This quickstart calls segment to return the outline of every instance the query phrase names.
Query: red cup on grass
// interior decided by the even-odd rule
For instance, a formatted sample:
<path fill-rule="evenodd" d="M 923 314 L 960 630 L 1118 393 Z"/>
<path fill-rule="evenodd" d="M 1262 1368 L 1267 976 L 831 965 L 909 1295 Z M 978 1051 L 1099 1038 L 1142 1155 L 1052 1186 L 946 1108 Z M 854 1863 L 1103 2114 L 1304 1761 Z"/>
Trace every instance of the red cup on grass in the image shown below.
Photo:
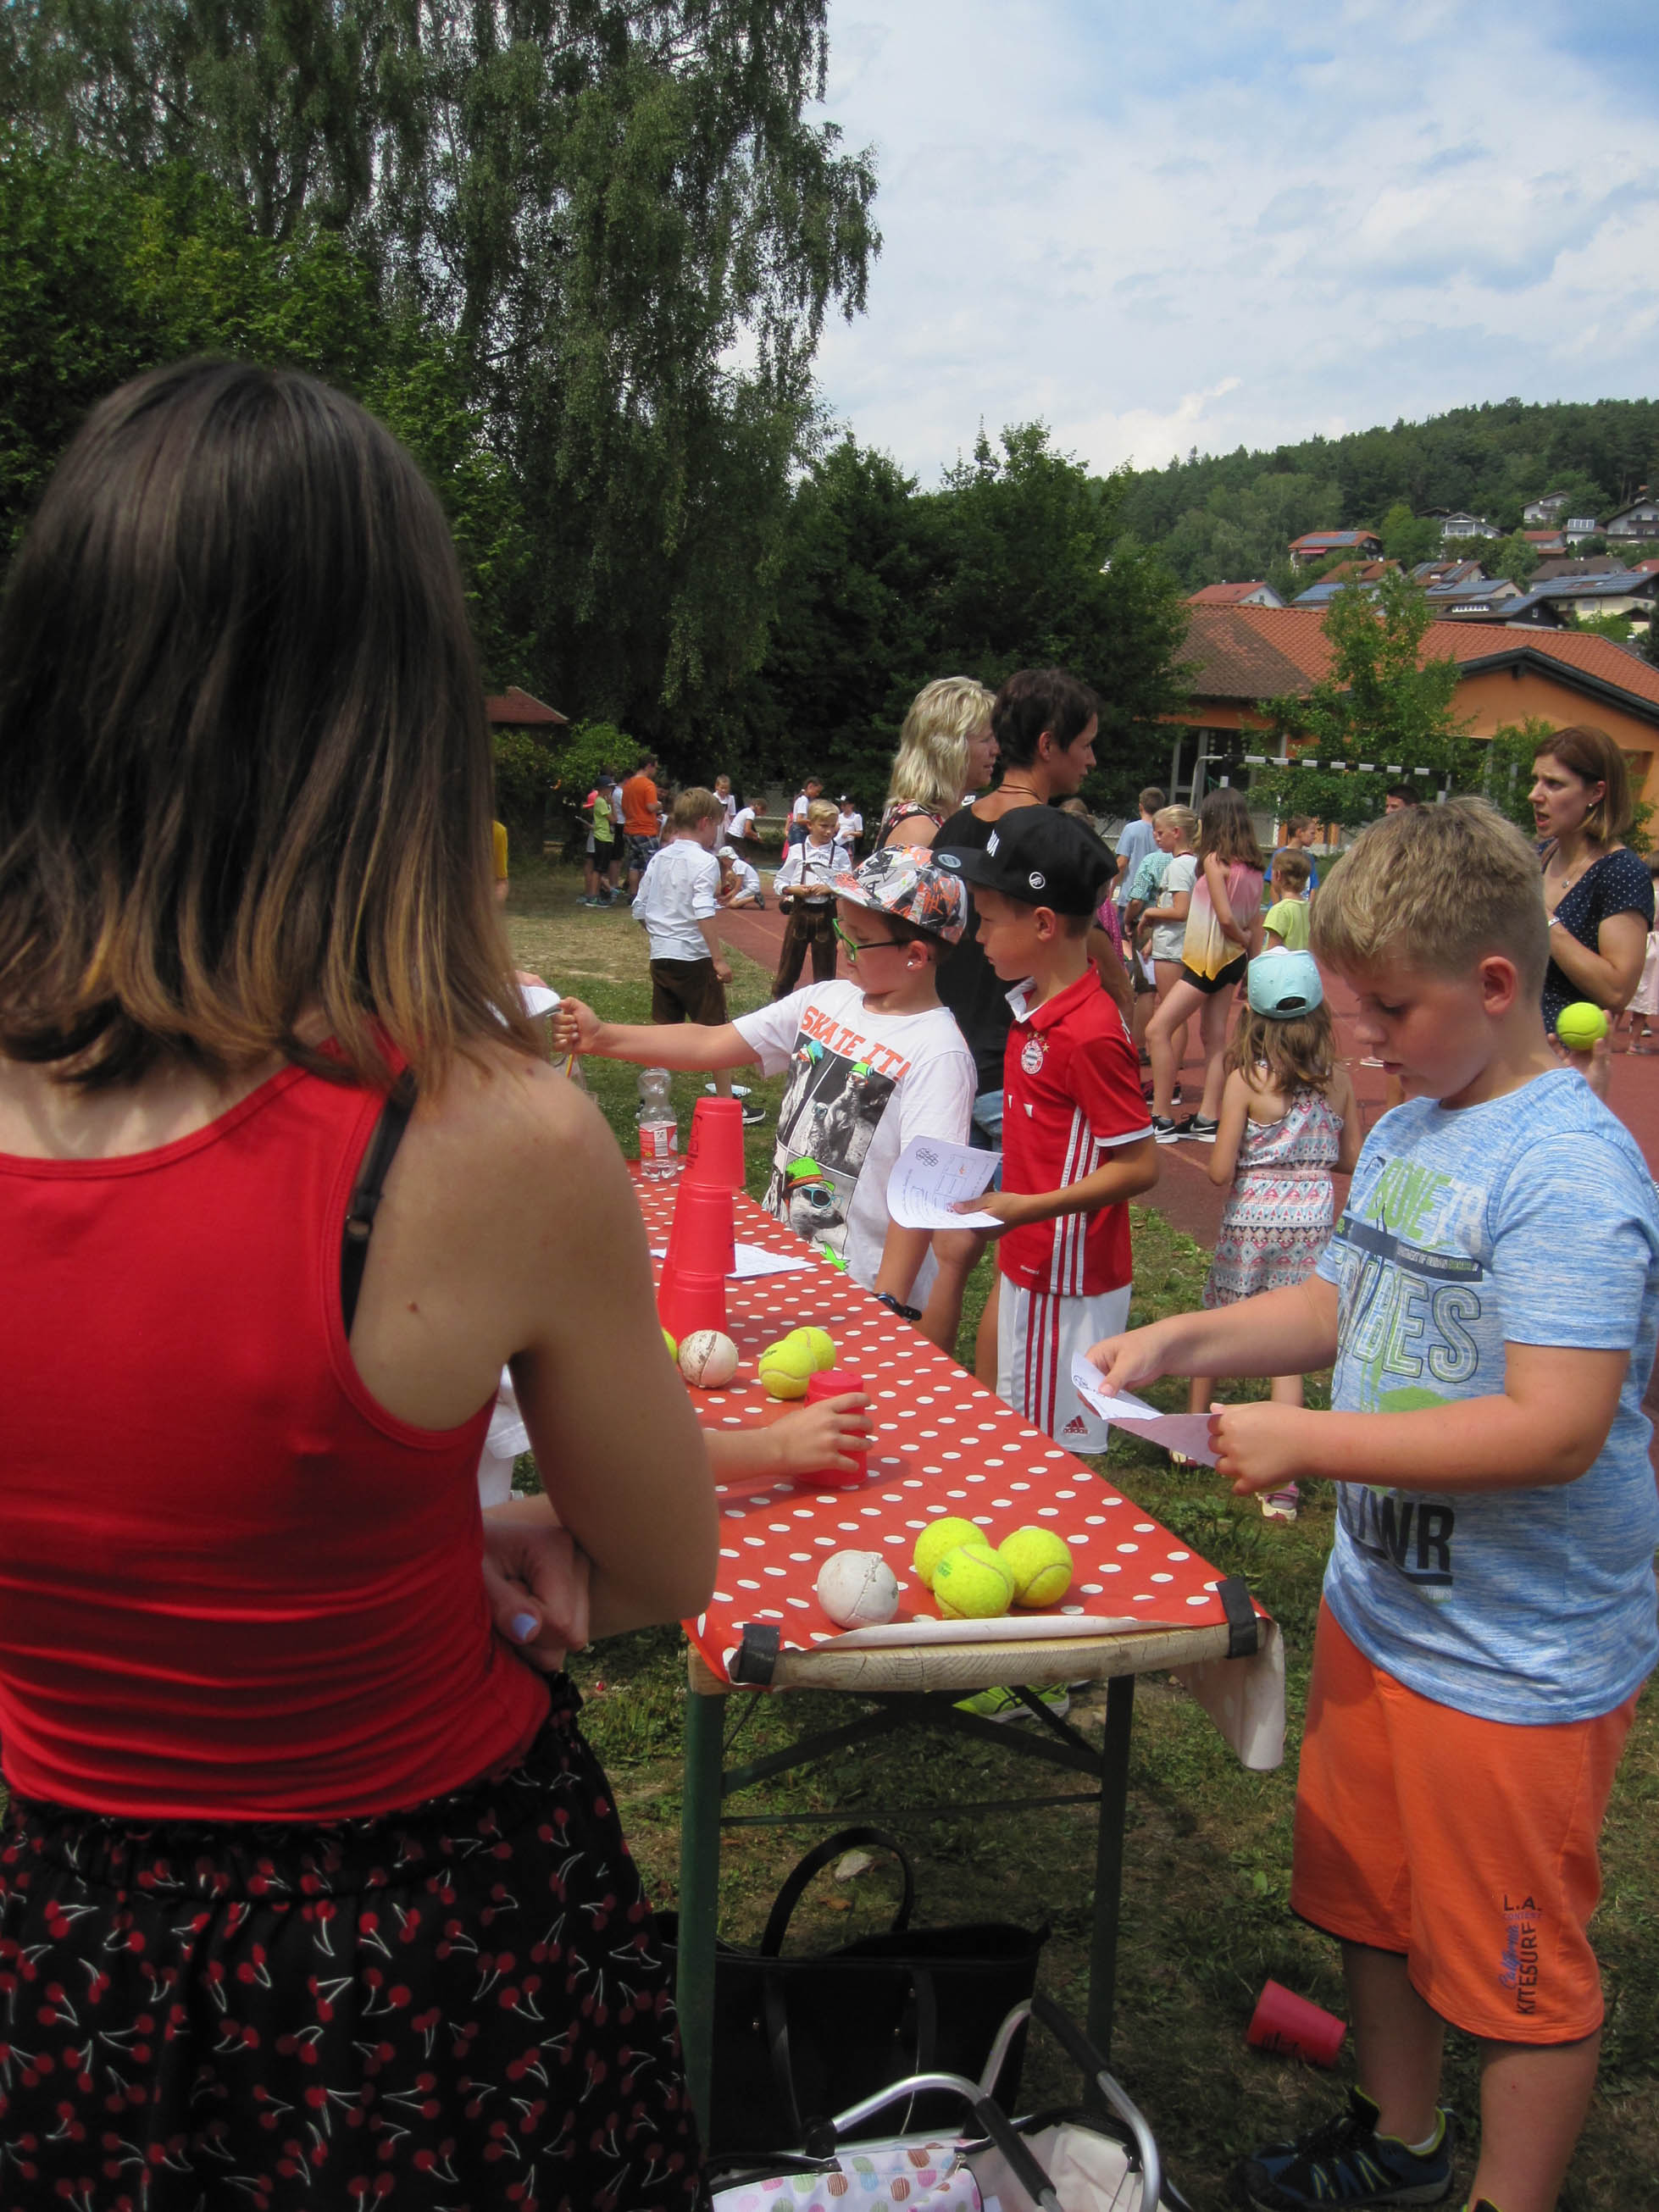
<path fill-rule="evenodd" d="M 684 1183 L 710 1182 L 734 1192 L 743 1190 L 746 1176 L 741 1103 L 734 1097 L 704 1095 L 695 1103 L 688 1141 Z"/>
<path fill-rule="evenodd" d="M 864 1377 L 856 1372 L 838 1368 L 816 1373 L 808 1381 L 805 1402 L 811 1404 L 866 1389 Z M 853 1455 L 857 1465 L 852 1471 L 823 1470 L 798 1479 L 799 1487 L 853 1488 L 863 1483 L 867 1476 L 867 1454 L 861 1450 Z"/>
<path fill-rule="evenodd" d="M 665 1255 L 665 1273 L 717 1273 L 724 1278 L 735 1269 L 734 1194 L 725 1183 L 692 1181 L 689 1175 L 682 1178 L 677 1194 Z"/>
<path fill-rule="evenodd" d="M 665 1266 L 657 1294 L 657 1305 L 660 1322 L 678 1343 L 696 1330 L 708 1329 L 725 1332 L 726 1322 L 724 1273 Z"/>
<path fill-rule="evenodd" d="M 1246 2034 L 1249 2042 L 1255 2047 L 1281 2055 L 1299 2057 L 1325 2068 L 1334 2066 L 1346 2031 L 1344 2021 L 1270 1978 L 1264 1985 Z"/>

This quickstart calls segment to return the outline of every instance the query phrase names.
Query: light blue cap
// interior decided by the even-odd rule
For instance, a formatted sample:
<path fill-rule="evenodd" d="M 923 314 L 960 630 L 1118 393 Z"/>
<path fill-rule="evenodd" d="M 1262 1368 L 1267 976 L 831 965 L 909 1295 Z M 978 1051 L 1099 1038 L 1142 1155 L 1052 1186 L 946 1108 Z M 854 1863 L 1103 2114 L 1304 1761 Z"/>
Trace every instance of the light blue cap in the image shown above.
<path fill-rule="evenodd" d="M 1290 1019 L 1311 1012 L 1323 1003 L 1322 983 L 1316 962 L 1310 952 L 1285 949 L 1261 955 L 1249 963 L 1247 977 L 1249 1002 L 1254 1012 L 1273 1018 Z"/>

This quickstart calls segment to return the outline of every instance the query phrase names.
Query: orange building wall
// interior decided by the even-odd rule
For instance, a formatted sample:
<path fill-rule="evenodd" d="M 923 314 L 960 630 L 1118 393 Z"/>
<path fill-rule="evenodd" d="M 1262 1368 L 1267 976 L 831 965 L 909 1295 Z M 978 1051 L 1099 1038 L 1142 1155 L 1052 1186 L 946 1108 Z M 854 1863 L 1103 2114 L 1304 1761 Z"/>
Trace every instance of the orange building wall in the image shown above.
<path fill-rule="evenodd" d="M 1519 726 L 1530 718 L 1543 719 L 1558 729 L 1581 723 L 1604 729 L 1630 761 L 1633 792 L 1638 799 L 1659 799 L 1659 779 L 1655 764 L 1659 753 L 1659 729 L 1650 721 L 1533 670 L 1483 672 L 1462 678 L 1455 696 L 1454 712 L 1468 720 L 1469 734 L 1477 738 L 1491 737 L 1501 725 Z"/>

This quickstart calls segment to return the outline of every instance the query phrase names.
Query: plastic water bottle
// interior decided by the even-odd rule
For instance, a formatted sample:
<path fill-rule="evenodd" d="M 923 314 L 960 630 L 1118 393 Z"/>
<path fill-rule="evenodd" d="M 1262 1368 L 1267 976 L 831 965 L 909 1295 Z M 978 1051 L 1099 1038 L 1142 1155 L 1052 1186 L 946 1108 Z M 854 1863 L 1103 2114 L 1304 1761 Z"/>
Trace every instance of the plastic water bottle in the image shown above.
<path fill-rule="evenodd" d="M 665 1180 L 677 1173 L 680 1164 L 678 1150 L 678 1123 L 672 1096 L 669 1070 L 647 1067 L 639 1076 L 639 1104 L 636 1115 L 639 1133 L 639 1156 L 643 1178 L 649 1180 Z"/>

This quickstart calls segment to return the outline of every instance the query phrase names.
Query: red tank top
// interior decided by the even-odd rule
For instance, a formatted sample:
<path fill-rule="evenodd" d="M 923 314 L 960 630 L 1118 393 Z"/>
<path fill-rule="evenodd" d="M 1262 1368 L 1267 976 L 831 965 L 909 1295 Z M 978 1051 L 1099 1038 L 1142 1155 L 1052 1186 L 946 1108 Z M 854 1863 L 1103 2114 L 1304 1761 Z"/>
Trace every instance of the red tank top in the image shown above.
<path fill-rule="evenodd" d="M 157 1151 L 85 1163 L 0 1156 L 5 1265 L 1 1275 L 0 1746 L 7 1782 L 27 1798 L 139 1817 L 313 1820 L 396 1810 L 459 1787 L 522 1751 L 548 1710 L 546 1685 L 494 1639 L 483 1583 L 476 1468 L 490 1407 L 448 1432 L 414 1429 L 378 1407 L 356 1375 L 340 1314 L 339 1254 L 349 1189 L 382 1100 L 290 1067 L 204 1129 Z"/>

